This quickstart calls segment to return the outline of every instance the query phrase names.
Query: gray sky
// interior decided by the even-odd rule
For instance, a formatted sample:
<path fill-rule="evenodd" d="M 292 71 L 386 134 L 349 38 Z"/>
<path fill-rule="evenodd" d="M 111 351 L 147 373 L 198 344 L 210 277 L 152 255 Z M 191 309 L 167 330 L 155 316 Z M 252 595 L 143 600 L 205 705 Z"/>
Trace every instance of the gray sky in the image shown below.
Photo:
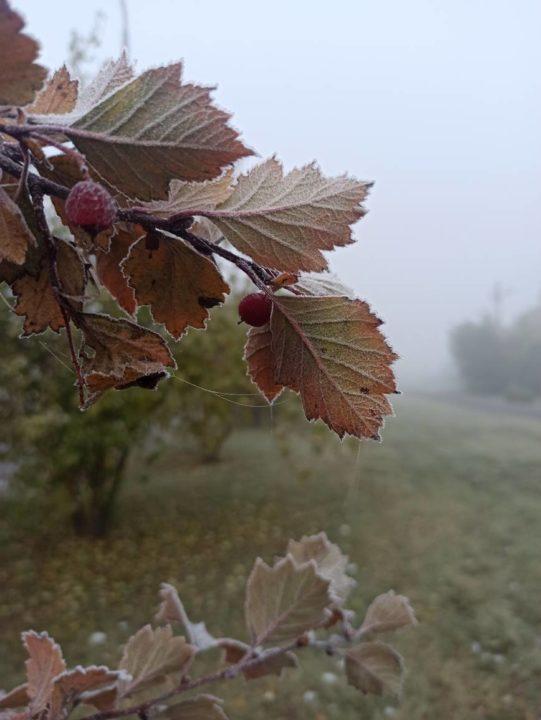
<path fill-rule="evenodd" d="M 431 380 L 446 366 L 448 329 L 464 318 L 477 317 L 488 307 L 491 288 L 497 280 L 512 290 L 506 305 L 509 316 L 535 301 L 541 288 L 541 42 L 541 2 L 537 0 L 309 0 L 261 2 L 247 0 L 127 0 L 130 16 L 131 52 L 139 70 L 183 58 L 188 80 L 219 85 L 216 100 L 234 113 L 234 121 L 248 143 L 264 157 L 276 152 L 288 168 L 317 159 L 326 174 L 348 173 L 377 181 L 369 201 L 370 214 L 355 227 L 359 243 L 331 254 L 331 265 L 386 321 L 385 331 L 402 360 L 399 371 L 406 383 L 416 374 Z M 43 42 L 43 62 L 54 69 L 65 60 L 71 30 L 89 28 L 100 8 L 107 17 L 99 60 L 119 51 L 120 15 L 115 0 L 11 0 L 25 14 L 30 31 Z"/>

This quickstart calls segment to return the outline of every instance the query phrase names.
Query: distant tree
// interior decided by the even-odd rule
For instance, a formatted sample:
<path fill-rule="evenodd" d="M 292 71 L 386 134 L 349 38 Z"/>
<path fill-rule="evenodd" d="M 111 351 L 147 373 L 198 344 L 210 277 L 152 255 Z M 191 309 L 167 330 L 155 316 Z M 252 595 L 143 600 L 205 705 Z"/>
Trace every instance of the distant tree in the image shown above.
<path fill-rule="evenodd" d="M 451 350 L 466 388 L 472 392 L 482 394 L 502 394 L 505 390 L 508 382 L 507 353 L 502 328 L 486 315 L 480 322 L 466 322 L 453 329 L 450 340 Z"/>

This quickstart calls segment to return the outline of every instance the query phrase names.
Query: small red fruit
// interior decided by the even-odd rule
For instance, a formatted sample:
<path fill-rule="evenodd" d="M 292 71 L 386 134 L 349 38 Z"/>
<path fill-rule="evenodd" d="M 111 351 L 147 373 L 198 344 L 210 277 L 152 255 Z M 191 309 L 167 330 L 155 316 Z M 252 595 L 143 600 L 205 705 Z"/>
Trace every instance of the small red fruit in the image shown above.
<path fill-rule="evenodd" d="M 111 227 L 115 219 L 117 210 L 115 201 L 104 187 L 90 180 L 85 180 L 77 183 L 73 186 L 66 201 L 65 208 L 67 219 L 70 224 L 79 226 L 93 235 Z"/>
<path fill-rule="evenodd" d="M 269 296 L 264 293 L 253 293 L 244 297 L 239 304 L 239 315 L 241 320 L 254 327 L 260 327 L 266 324 L 270 319 L 272 306 L 272 302 Z"/>

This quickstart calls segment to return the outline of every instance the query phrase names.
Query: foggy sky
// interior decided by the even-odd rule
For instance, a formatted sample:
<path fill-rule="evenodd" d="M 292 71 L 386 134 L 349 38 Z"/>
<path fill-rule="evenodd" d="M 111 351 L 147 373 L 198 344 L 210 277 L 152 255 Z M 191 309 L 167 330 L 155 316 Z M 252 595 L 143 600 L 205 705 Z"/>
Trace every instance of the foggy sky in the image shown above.
<path fill-rule="evenodd" d="M 511 290 L 505 309 L 508 317 L 535 301 L 541 289 L 541 87 L 540 0 L 359 0 L 274 0 L 268 3 L 249 0 L 127 0 L 130 16 L 131 54 L 139 70 L 183 58 L 187 80 L 218 85 L 216 100 L 232 112 L 246 142 L 264 157 L 276 153 L 288 169 L 316 158 L 326 174 L 348 173 L 376 183 L 368 202 L 369 215 L 356 226 L 357 244 L 330 254 L 331 266 L 387 321 L 384 330 L 402 359 L 398 370 L 406 385 L 416 377 L 432 381 L 448 365 L 447 334 L 450 327 L 463 319 L 479 317 L 489 306 L 489 293 L 496 280 Z M 43 42 L 43 62 L 54 69 L 65 60 L 71 30 L 89 28 L 98 9 L 108 17 L 98 60 L 117 53 L 120 46 L 120 14 L 115 0 L 11 0 L 26 16 L 29 30 Z"/>

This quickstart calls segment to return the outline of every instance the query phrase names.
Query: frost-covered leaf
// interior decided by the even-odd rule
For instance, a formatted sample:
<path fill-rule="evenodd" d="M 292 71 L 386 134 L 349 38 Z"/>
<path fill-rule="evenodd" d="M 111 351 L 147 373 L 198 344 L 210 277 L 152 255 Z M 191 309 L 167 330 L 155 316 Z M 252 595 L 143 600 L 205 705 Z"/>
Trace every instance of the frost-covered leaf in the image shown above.
<path fill-rule="evenodd" d="M 275 675 L 280 677 L 284 669 L 298 667 L 298 661 L 296 655 L 291 651 L 278 655 L 273 655 L 263 660 L 259 664 L 246 668 L 242 673 L 248 681 L 269 675 Z M 219 642 L 225 653 L 225 662 L 229 664 L 236 664 L 241 660 L 250 649 L 248 645 L 239 641 L 228 640 Z"/>
<path fill-rule="evenodd" d="M 29 701 L 27 682 L 14 688 L 10 691 L 0 696 L 0 710 L 18 708 L 27 705 Z"/>
<path fill-rule="evenodd" d="M 375 598 L 368 608 L 364 620 L 360 629 L 364 634 L 393 631 L 404 627 L 416 625 L 417 623 L 414 612 L 407 597 L 401 595 L 397 595 L 391 590 L 386 593 L 382 594 Z"/>
<path fill-rule="evenodd" d="M 9 196 L 4 189 L 0 188 L 0 261 L 3 260 L 19 265 L 24 263 L 29 245 L 35 245 L 36 241 L 25 220 L 23 215 L 18 207 Z"/>
<path fill-rule="evenodd" d="M 349 649 L 345 655 L 345 664 L 348 683 L 366 694 L 384 695 L 388 693 L 399 696 L 402 688 L 403 674 L 403 662 L 401 656 L 389 645 L 379 642 L 366 642 Z"/>
<path fill-rule="evenodd" d="M 269 323 L 261 327 L 254 327 L 249 330 L 244 352 L 244 358 L 247 364 L 248 373 L 252 380 L 257 386 L 260 391 L 269 402 L 272 402 L 283 392 L 284 386 L 275 381 L 275 374 L 276 370 L 274 358 L 271 347 L 272 343 L 272 336 Z"/>
<path fill-rule="evenodd" d="M 171 705 L 159 715 L 170 720 L 227 720 L 227 716 L 221 706 L 222 701 L 220 699 L 210 695 L 199 695 L 192 698 Z"/>
<path fill-rule="evenodd" d="M 319 271 L 327 268 L 327 263 L 321 251 L 348 244 L 352 241 L 350 226 L 365 214 L 362 204 L 371 185 L 347 177 L 325 178 L 314 164 L 297 169 L 284 176 L 281 164 L 272 157 L 240 177 L 231 196 L 215 210 L 205 214 L 216 224 L 230 243 L 262 265 L 286 271 L 308 270 Z"/>
<path fill-rule="evenodd" d="M 107 686 L 112 690 L 120 674 L 104 666 L 91 666 L 84 668 L 79 666 L 71 670 L 63 672 L 54 679 L 52 686 L 52 693 L 50 702 L 49 717 L 56 718 L 62 713 L 66 716 L 78 700 L 82 699 L 85 693 L 92 692 Z"/>
<path fill-rule="evenodd" d="M 96 105 L 73 123 L 73 129 L 88 131 L 98 135 L 81 137 L 66 127 L 66 134 L 85 155 L 93 168 L 110 184 L 133 199 L 148 200 L 166 197 L 169 184 L 172 179 L 192 180 L 207 180 L 219 175 L 222 167 L 252 153 L 238 140 L 238 133 L 228 125 L 229 115 L 212 104 L 209 89 L 180 82 L 181 64 L 149 70 L 121 87 Z"/>
<path fill-rule="evenodd" d="M 175 587 L 167 583 L 162 583 L 159 594 L 161 601 L 158 611 L 155 617 L 156 622 L 161 623 L 179 623 L 184 627 L 188 641 L 193 646 L 200 650 L 205 650 L 216 645 L 216 640 L 208 631 L 204 622 L 195 623 L 191 622 Z"/>
<path fill-rule="evenodd" d="M 286 644 L 294 640 L 305 632 L 318 626 L 325 620 L 326 608 L 333 602 L 329 590 L 329 582 L 319 575 L 314 561 L 299 564 L 289 555 L 278 561 L 271 567 L 258 557 L 248 580 L 245 605 L 247 626 L 255 645 L 266 644 Z"/>
<path fill-rule="evenodd" d="M 30 717 L 34 717 L 44 712 L 50 702 L 53 689 L 53 680 L 67 669 L 63 658 L 61 649 L 47 633 L 37 633 L 30 631 L 22 634 L 23 643 L 28 654 L 28 658 L 25 663 L 27 679 L 27 693 L 30 699 L 29 710 Z"/>
<path fill-rule="evenodd" d="M 218 244 L 224 239 L 222 232 L 210 221 L 204 217 L 197 217 L 195 221 L 190 227 L 190 231 L 193 235 L 213 243 Z"/>
<path fill-rule="evenodd" d="M 128 255 L 130 248 L 137 240 L 137 236 L 132 229 L 125 228 L 118 224 L 114 227 L 116 231 L 110 240 L 109 248 L 96 248 L 96 270 L 99 281 L 111 294 L 122 308 L 130 315 L 134 315 L 137 305 L 134 292 L 122 270 L 121 264 Z"/>
<path fill-rule="evenodd" d="M 42 85 L 47 73 L 45 68 L 34 62 L 38 55 L 39 49 L 38 43 L 27 35 L 21 32 L 25 24 L 19 15 L 11 9 L 7 0 L 0 0 L 0 105 L 23 105 L 32 101 L 35 93 Z"/>
<path fill-rule="evenodd" d="M 128 257 L 123 266 L 123 271 L 129 279 L 129 284 L 134 288 L 137 301 L 140 305 L 150 305 L 153 317 L 158 322 L 163 323 L 168 331 L 174 338 L 179 339 L 188 326 L 204 329 L 209 314 L 208 309 L 224 302 L 225 296 L 230 290 L 212 260 L 193 249 L 180 239 L 162 234 L 155 233 L 138 241 L 131 249 Z"/>
<path fill-rule="evenodd" d="M 78 93 L 78 80 L 72 80 L 65 65 L 58 69 L 47 82 L 44 87 L 38 94 L 32 104 L 26 107 L 25 112 L 33 114 L 58 114 L 69 113 L 74 109 Z"/>
<path fill-rule="evenodd" d="M 335 596 L 339 604 L 344 603 L 355 584 L 354 580 L 348 576 L 346 571 L 348 559 L 336 544 L 330 542 L 323 531 L 315 535 L 302 537 L 300 541 L 290 540 L 286 551 L 299 563 L 314 560 L 317 566 L 317 571 L 322 577 L 330 582 L 330 590 Z"/>
<path fill-rule="evenodd" d="M 24 316 L 23 335 L 26 336 L 43 332 L 48 328 L 56 332 L 66 325 L 51 280 L 48 260 L 43 256 L 38 275 L 24 274 L 12 284 L 12 290 L 16 298 L 14 311 L 17 315 Z M 56 265 L 62 293 L 75 309 L 81 309 L 85 285 L 85 274 L 84 267 L 75 249 L 68 243 L 62 240 L 58 240 L 56 245 L 57 249 Z"/>
<path fill-rule="evenodd" d="M 193 647 L 187 643 L 183 636 L 174 636 L 170 625 L 154 629 L 150 625 L 146 625 L 130 638 L 125 647 L 119 668 L 130 676 L 129 680 L 122 681 L 121 695 L 125 697 L 162 681 L 169 675 L 175 675 L 180 679 L 186 672 L 192 660 L 195 651 Z"/>
<path fill-rule="evenodd" d="M 383 423 L 383 417 L 393 412 L 385 394 L 396 392 L 396 386 L 391 364 L 396 358 L 379 329 L 381 322 L 371 311 L 365 302 L 341 296 L 275 296 L 270 325 L 271 339 L 270 348 L 266 348 L 264 358 L 251 374 L 256 379 L 258 366 L 269 366 L 271 356 L 275 368 L 271 376 L 276 385 L 284 385 L 299 393 L 308 419 L 321 419 L 341 437 L 345 434 L 379 439 L 378 432 Z M 268 379 L 270 371 L 266 370 L 262 377 Z"/>
<path fill-rule="evenodd" d="M 192 209 L 205 210 L 214 210 L 217 205 L 225 201 L 231 194 L 232 190 L 231 183 L 232 173 L 229 169 L 219 177 L 212 180 L 201 182 L 187 182 L 180 180 L 173 179 L 169 186 L 168 197 L 164 200 L 157 200 L 141 204 L 138 208 L 149 214 L 162 218 L 170 218 L 179 214 L 192 215 Z"/>
<path fill-rule="evenodd" d="M 106 390 L 113 387 L 119 389 L 137 384 L 142 387 L 154 388 L 158 380 L 167 375 L 166 368 L 175 368 L 176 364 L 164 340 L 160 335 L 137 324 L 124 319 L 116 319 L 105 315 L 81 312 L 78 316 L 78 324 L 84 336 L 80 352 L 82 368 L 90 395 L 89 403 L 93 402 Z M 150 383 L 145 386 L 145 379 Z"/>
<path fill-rule="evenodd" d="M 350 299 L 355 299 L 355 294 L 353 290 L 345 285 L 336 274 L 328 272 L 323 272 L 319 273 L 300 273 L 297 281 L 294 287 L 304 295 L 323 296 L 344 296 Z"/>

